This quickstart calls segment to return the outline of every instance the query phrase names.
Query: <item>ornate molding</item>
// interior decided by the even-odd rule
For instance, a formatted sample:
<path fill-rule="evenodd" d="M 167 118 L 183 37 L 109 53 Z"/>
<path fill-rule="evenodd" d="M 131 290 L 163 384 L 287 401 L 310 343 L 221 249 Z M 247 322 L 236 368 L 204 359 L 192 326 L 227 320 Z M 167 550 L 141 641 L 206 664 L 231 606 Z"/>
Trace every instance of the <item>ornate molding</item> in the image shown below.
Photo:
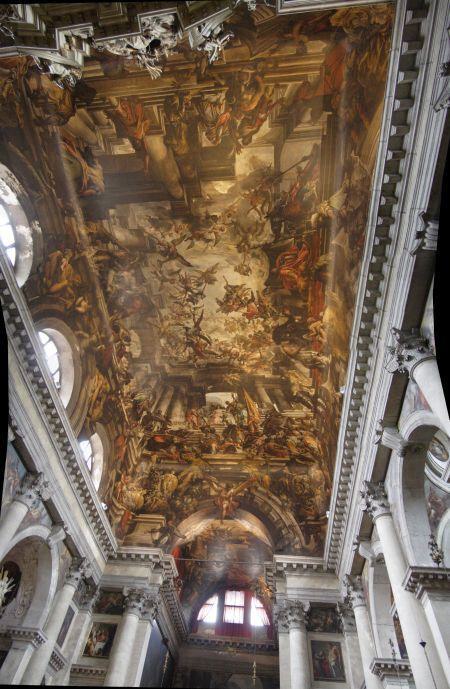
<path fill-rule="evenodd" d="M 0 293 L 6 330 L 8 339 L 16 353 L 45 422 L 69 481 L 85 513 L 102 554 L 107 559 L 114 551 L 116 546 L 115 539 L 88 472 L 76 439 L 60 399 L 40 353 L 40 347 L 32 318 L 22 293 L 17 284 L 12 268 L 2 252 L 0 252 Z M 42 483 L 42 491 L 46 487 Z"/>
<path fill-rule="evenodd" d="M 240 639 L 233 637 L 212 637 L 193 634 L 190 634 L 188 639 L 186 645 L 190 647 L 195 647 L 208 648 L 212 650 L 219 650 L 221 651 L 230 649 L 242 652 L 254 653 L 255 651 L 260 652 L 271 652 L 276 653 L 277 646 L 275 642 L 269 640 L 262 642 Z"/>
<path fill-rule="evenodd" d="M 31 643 L 36 648 L 37 648 L 47 642 L 47 638 L 44 632 L 40 629 L 28 627 L 8 627 L 8 628 L 0 631 L 0 636 L 9 638 L 13 641 L 22 641 Z"/>
<path fill-rule="evenodd" d="M 373 521 L 384 515 L 391 515 L 391 507 L 385 490 L 384 483 L 382 482 L 375 483 L 375 482 L 364 481 L 364 488 L 361 492 L 362 499 L 361 508 L 364 511 L 371 517 Z"/>
<path fill-rule="evenodd" d="M 420 91 L 414 86 L 422 71 L 426 71 L 425 59 L 418 60 L 426 31 L 424 27 L 429 9 L 424 1 L 420 7 L 409 8 L 407 3 L 399 2 L 397 9 L 398 16 L 395 43 L 392 50 L 391 82 L 388 87 L 380 147 L 381 151 L 373 187 L 380 191 L 374 192 L 367 230 L 371 242 L 366 250 L 365 260 L 368 270 L 359 289 L 361 300 L 355 312 L 354 322 L 358 324 L 352 336 L 354 352 L 349 362 L 346 387 L 334 479 L 335 484 L 330 509 L 330 526 L 327 538 L 325 559 L 329 568 L 337 569 L 346 532 L 347 514 L 353 491 L 358 451 L 368 400 L 368 393 L 373 353 L 377 347 L 376 329 L 387 287 L 385 267 L 390 255 L 390 245 L 397 232 L 397 225 L 401 217 L 396 210 L 405 186 L 403 160 L 414 147 L 414 138 L 407 136 L 410 130 L 411 113 L 420 97 Z"/>
<path fill-rule="evenodd" d="M 49 662 L 50 667 L 56 672 L 58 672 L 66 667 L 67 663 L 67 659 L 55 648 L 52 652 Z"/>
<path fill-rule="evenodd" d="M 424 592 L 444 592 L 450 596 L 450 568 L 414 566 L 410 566 L 407 571 L 404 579 L 402 583 L 403 587 L 407 590 L 414 593 L 417 598 L 421 598 Z"/>
<path fill-rule="evenodd" d="M 71 677 L 78 677 L 81 679 L 85 679 L 90 678 L 96 680 L 102 680 L 106 677 L 107 667 L 91 666 L 87 666 L 79 664 L 73 664 L 70 671 Z"/>

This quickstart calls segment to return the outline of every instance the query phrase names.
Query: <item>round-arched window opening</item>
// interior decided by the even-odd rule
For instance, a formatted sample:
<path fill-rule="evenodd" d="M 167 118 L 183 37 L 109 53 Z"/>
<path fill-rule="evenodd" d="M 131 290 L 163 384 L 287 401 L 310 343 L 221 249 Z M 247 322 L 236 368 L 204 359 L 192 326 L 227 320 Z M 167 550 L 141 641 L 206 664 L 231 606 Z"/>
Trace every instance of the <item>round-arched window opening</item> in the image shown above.
<path fill-rule="evenodd" d="M 98 490 L 100 484 L 103 471 L 104 455 L 103 443 L 99 435 L 95 433 L 88 439 L 83 440 L 79 442 L 80 448 L 87 467 L 90 473 L 95 489 Z"/>
<path fill-rule="evenodd" d="M 67 407 L 71 397 L 74 386 L 74 364 L 71 346 L 63 334 L 52 328 L 43 328 L 38 331 L 38 336 L 41 343 L 43 352 L 48 369 L 52 377 L 59 394 L 64 407 Z"/>
<path fill-rule="evenodd" d="M 427 473 L 429 472 L 436 477 L 444 482 L 448 482 L 450 478 L 450 439 L 440 430 L 436 432 L 429 445 L 427 453 Z"/>
<path fill-rule="evenodd" d="M 0 164 L 0 242 L 13 267 L 19 286 L 23 286 L 31 271 L 33 260 L 33 233 L 24 210 L 15 191 L 20 192 L 20 184 L 5 166 Z"/>

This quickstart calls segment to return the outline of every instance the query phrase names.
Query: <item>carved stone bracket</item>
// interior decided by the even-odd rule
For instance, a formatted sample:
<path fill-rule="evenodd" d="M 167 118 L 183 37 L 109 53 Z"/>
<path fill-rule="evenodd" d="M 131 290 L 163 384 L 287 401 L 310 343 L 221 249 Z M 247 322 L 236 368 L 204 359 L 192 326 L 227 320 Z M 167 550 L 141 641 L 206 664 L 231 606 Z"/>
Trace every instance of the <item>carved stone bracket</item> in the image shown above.
<path fill-rule="evenodd" d="M 437 244 L 439 228 L 439 221 L 430 217 L 425 213 L 420 213 L 421 228 L 416 231 L 416 243 L 412 250 L 410 251 L 411 255 L 415 255 L 419 250 L 430 251 L 437 251 Z"/>
<path fill-rule="evenodd" d="M 375 482 L 364 481 L 364 488 L 361 492 L 362 500 L 361 509 L 371 516 L 372 520 L 374 521 L 381 516 L 391 514 L 390 504 L 387 496 L 383 482 L 373 483 Z"/>
<path fill-rule="evenodd" d="M 446 109 L 450 106 L 450 62 L 444 62 L 441 67 L 441 75 L 444 80 L 444 84 L 442 89 L 438 97 L 433 105 L 434 110 L 438 112 L 441 110 Z"/>

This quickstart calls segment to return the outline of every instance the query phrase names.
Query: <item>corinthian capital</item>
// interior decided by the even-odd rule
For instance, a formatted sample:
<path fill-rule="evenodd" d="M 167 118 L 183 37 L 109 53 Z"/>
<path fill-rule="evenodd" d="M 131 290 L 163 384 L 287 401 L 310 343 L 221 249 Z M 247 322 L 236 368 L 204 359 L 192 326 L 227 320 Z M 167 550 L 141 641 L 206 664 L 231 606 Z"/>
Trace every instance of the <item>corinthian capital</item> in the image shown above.
<path fill-rule="evenodd" d="M 24 503 L 30 509 L 36 508 L 41 500 L 44 501 L 48 500 L 52 494 L 49 483 L 45 480 L 43 474 L 39 473 L 40 474 L 26 474 L 22 481 L 22 482 L 15 494 L 14 499 Z"/>
<path fill-rule="evenodd" d="M 362 500 L 361 509 L 369 514 L 374 522 L 378 517 L 392 513 L 391 512 L 390 505 L 384 486 L 384 482 L 374 482 L 364 481 L 364 488 L 361 492 Z"/>
<path fill-rule="evenodd" d="M 288 619 L 287 610 L 282 607 L 277 607 L 275 611 L 274 617 L 274 621 L 279 633 L 287 633 L 289 630 L 289 624 Z"/>
<path fill-rule="evenodd" d="M 347 596 L 347 600 L 353 609 L 359 606 L 366 606 L 366 601 L 365 594 L 362 582 L 362 577 L 353 575 L 347 575 L 344 580 L 344 584 Z"/>
<path fill-rule="evenodd" d="M 141 589 L 127 589 L 125 592 L 124 611 L 130 614 L 134 614 L 140 617 L 144 616 L 153 620 L 157 614 L 159 603 L 159 596 L 153 592 Z"/>
<path fill-rule="evenodd" d="M 285 600 L 284 610 L 286 615 L 286 621 L 289 629 L 295 629 L 302 628 L 306 624 L 308 611 L 309 611 L 309 603 L 303 603 L 302 601 L 294 600 Z"/>
<path fill-rule="evenodd" d="M 354 633 L 356 630 L 356 625 L 354 616 L 353 611 L 353 607 L 351 603 L 347 597 L 347 601 L 343 602 L 338 602 L 337 607 L 337 612 L 342 625 L 343 633 Z"/>
<path fill-rule="evenodd" d="M 426 359 L 434 358 L 434 353 L 430 347 L 427 339 L 421 335 L 419 330 L 415 328 L 409 331 L 405 331 L 395 328 L 391 329 L 395 344 L 388 347 L 388 351 L 392 355 L 396 370 L 401 373 L 408 373 L 412 380 L 415 367 L 422 361 Z"/>
<path fill-rule="evenodd" d="M 78 605 L 79 609 L 85 612 L 91 612 L 94 606 L 95 606 L 100 594 L 100 588 L 94 585 L 85 584 L 80 592 L 78 600 Z"/>
<path fill-rule="evenodd" d="M 75 558 L 70 565 L 65 577 L 65 583 L 74 586 L 76 589 L 83 578 L 89 578 L 92 573 L 91 567 L 85 558 L 81 559 Z"/>

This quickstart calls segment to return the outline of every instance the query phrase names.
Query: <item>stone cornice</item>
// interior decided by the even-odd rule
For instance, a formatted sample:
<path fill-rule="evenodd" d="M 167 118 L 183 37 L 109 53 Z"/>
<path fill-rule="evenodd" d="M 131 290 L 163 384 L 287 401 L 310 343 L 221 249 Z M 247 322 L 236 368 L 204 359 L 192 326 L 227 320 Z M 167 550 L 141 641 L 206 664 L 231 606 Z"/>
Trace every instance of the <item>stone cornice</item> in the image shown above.
<path fill-rule="evenodd" d="M 370 666 L 371 672 L 380 678 L 382 681 L 399 677 L 408 678 L 412 678 L 412 673 L 409 661 L 405 659 L 400 659 L 395 661 L 391 658 L 374 658 Z"/>
<path fill-rule="evenodd" d="M 89 666 L 78 664 L 72 664 L 70 672 L 71 676 L 83 678 L 91 678 L 97 680 L 102 680 L 106 677 L 107 667 Z"/>
<path fill-rule="evenodd" d="M 0 636 L 8 638 L 14 641 L 22 641 L 31 643 L 36 649 L 47 641 L 47 637 L 41 629 L 25 627 L 9 627 L 5 629 L 0 629 Z"/>
<path fill-rule="evenodd" d="M 410 566 L 407 571 L 403 581 L 403 587 L 407 590 L 414 593 L 419 599 L 425 591 L 446 591 L 450 596 L 450 568 L 415 566 Z"/>
<path fill-rule="evenodd" d="M 91 527 L 95 539 L 105 559 L 114 552 L 116 545 L 115 539 L 81 454 L 79 446 L 66 413 L 41 354 L 37 335 L 31 315 L 22 292 L 18 286 L 12 268 L 2 251 L 0 257 L 0 293 L 8 339 L 20 362 L 38 409 L 45 423 L 68 479 Z M 39 468 L 45 471 L 45 465 Z"/>
<path fill-rule="evenodd" d="M 418 112 L 427 111 L 420 97 L 428 68 L 427 57 L 430 47 L 420 53 L 420 62 L 416 56 L 433 31 L 432 22 L 427 20 L 427 12 L 433 14 L 436 2 L 431 10 L 423 3 L 422 7 L 410 9 L 408 0 L 399 0 L 391 54 L 391 63 L 385 99 L 385 106 L 378 159 L 373 182 L 373 192 L 367 228 L 367 243 L 357 301 L 351 345 L 351 350 L 338 444 L 333 492 L 330 508 L 330 527 L 326 540 L 325 556 L 328 566 L 338 569 L 341 558 L 349 512 L 355 488 L 356 463 L 361 450 L 365 421 L 373 396 L 369 393 L 375 367 L 379 362 L 378 344 L 380 324 L 383 317 L 383 306 L 388 297 L 388 280 L 393 251 L 399 249 L 396 245 L 399 225 L 403 220 L 401 211 L 409 180 L 410 159 L 415 149 L 416 121 Z M 401 288 L 404 294 L 409 292 L 409 282 L 403 282 Z"/>
<path fill-rule="evenodd" d="M 188 635 L 188 627 L 173 579 L 165 579 L 161 587 L 160 592 L 166 608 L 170 615 L 171 621 L 180 640 L 184 641 Z"/>
<path fill-rule="evenodd" d="M 249 653 L 258 652 L 268 652 L 276 654 L 277 646 L 275 642 L 270 640 L 264 641 L 253 641 L 250 639 L 238 639 L 235 637 L 227 637 L 207 636 L 190 634 L 185 645 L 192 647 L 199 647 L 222 651 L 230 648 Z"/>
<path fill-rule="evenodd" d="M 56 672 L 58 672 L 66 667 L 67 663 L 67 659 L 55 648 L 52 653 L 49 662 L 51 668 Z"/>

